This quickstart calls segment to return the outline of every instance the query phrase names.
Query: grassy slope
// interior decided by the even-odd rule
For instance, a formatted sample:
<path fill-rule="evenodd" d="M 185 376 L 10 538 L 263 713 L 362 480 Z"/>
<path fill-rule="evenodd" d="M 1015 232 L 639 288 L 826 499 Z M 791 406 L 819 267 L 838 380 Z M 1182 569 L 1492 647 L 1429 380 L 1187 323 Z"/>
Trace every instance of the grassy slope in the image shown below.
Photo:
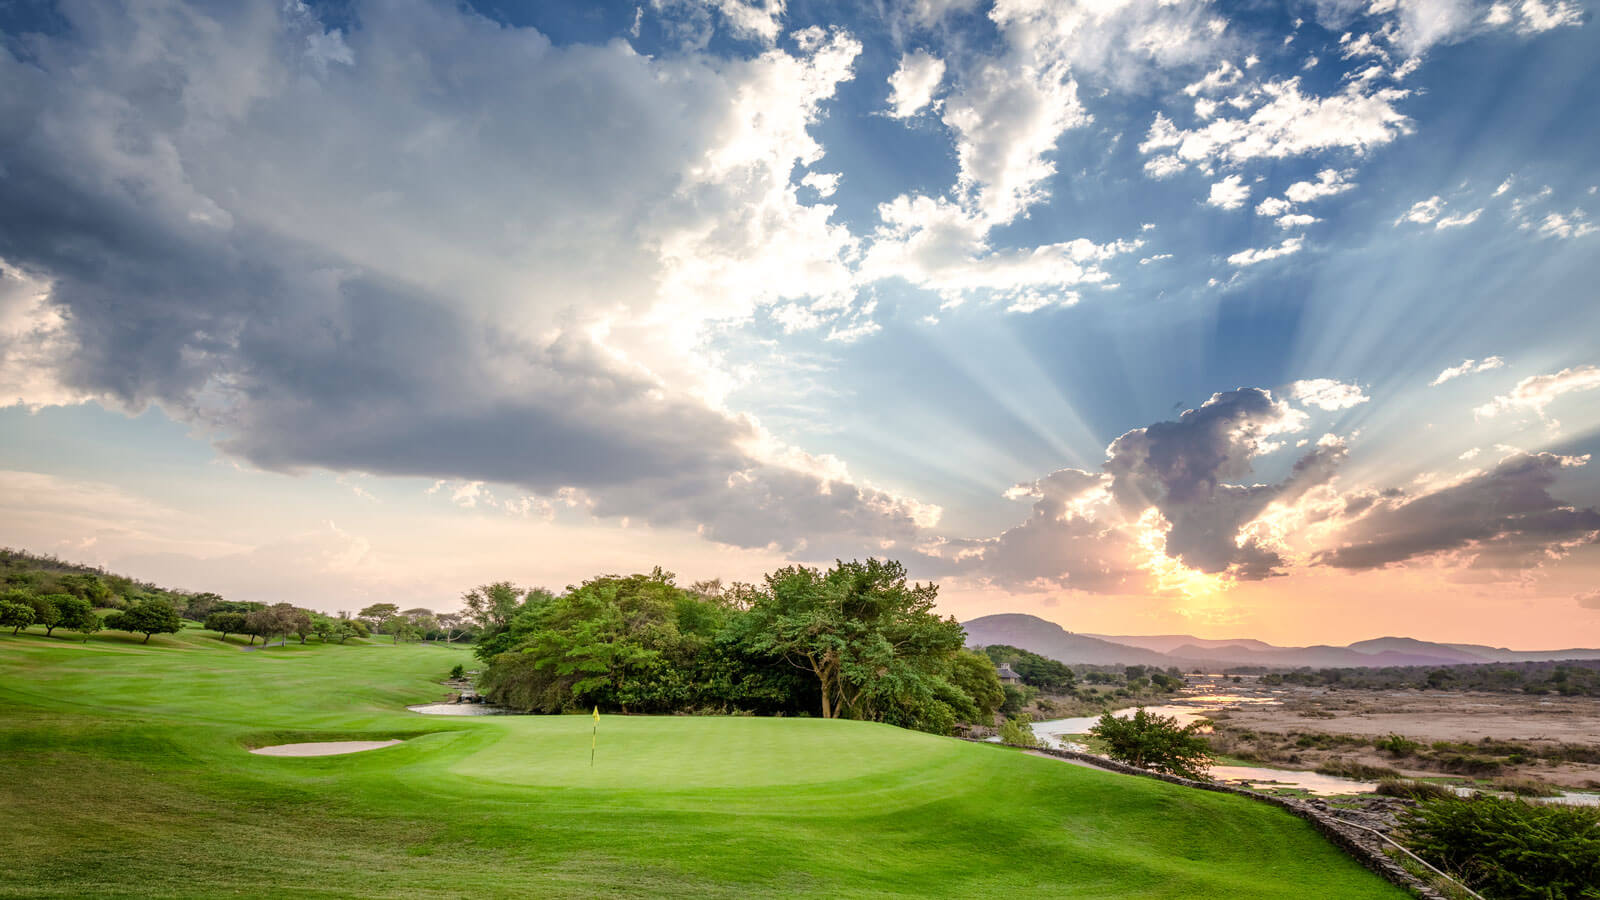
<path fill-rule="evenodd" d="M 437 681 L 465 652 L 430 646 L 309 646 L 245 652 L 192 630 L 140 646 L 114 634 L 82 644 L 35 635 L 0 637 L 0 828 L 8 843 L 0 861 L 0 896 L 205 896 L 269 892 L 292 896 L 359 896 L 830 895 L 1046 895 L 1076 897 L 1402 897 L 1322 841 L 1300 820 L 1243 799 L 1096 772 L 1041 758 L 863 723 L 795 719 L 602 717 L 597 764 L 588 768 L 590 718 L 498 717 L 463 719 L 416 716 L 401 707 L 440 696 Z M 242 745 L 391 734 L 418 735 L 403 746 L 320 760 L 249 756 Z"/>

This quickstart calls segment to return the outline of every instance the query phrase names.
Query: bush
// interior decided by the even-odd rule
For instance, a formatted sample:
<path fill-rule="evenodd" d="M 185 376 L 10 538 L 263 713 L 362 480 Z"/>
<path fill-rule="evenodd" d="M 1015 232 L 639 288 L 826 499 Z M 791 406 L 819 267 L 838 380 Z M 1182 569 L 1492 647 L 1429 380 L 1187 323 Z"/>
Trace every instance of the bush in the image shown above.
<path fill-rule="evenodd" d="M 1361 781 L 1376 781 L 1383 778 L 1396 778 L 1400 776 L 1400 772 L 1390 767 L 1370 765 L 1348 760 L 1330 760 L 1314 770 L 1320 774 L 1349 778 Z"/>
<path fill-rule="evenodd" d="M 1038 747 L 1040 743 L 1037 737 L 1029 726 L 1031 719 L 1027 714 L 1014 717 L 1008 717 L 1001 726 L 999 734 L 1001 742 L 1008 745 L 1033 748 Z"/>
<path fill-rule="evenodd" d="M 1175 718 L 1152 714 L 1140 706 L 1132 717 L 1120 718 L 1106 712 L 1089 732 L 1107 743 L 1109 755 L 1115 760 L 1160 772 L 1196 779 L 1205 779 L 1211 762 L 1208 743 L 1199 733 L 1199 722 L 1180 727 Z"/>
<path fill-rule="evenodd" d="M 1493 783 L 1496 789 L 1508 792 L 1522 797 L 1555 797 L 1561 794 L 1561 790 L 1531 778 L 1504 777 L 1496 779 Z"/>
<path fill-rule="evenodd" d="M 1449 798 L 1457 796 L 1454 792 L 1444 785 L 1395 777 L 1386 777 L 1378 780 L 1375 792 L 1380 795 L 1416 800 L 1439 798 Z"/>
<path fill-rule="evenodd" d="M 450 671 L 449 678 L 453 680 L 459 680 L 465 678 L 465 672 L 464 665 L 457 663 Z"/>
<path fill-rule="evenodd" d="M 1408 756 L 1415 755 L 1422 747 L 1421 743 L 1406 738 L 1400 735 L 1391 733 L 1373 742 L 1374 747 L 1380 751 L 1389 753 L 1396 756 Z"/>
<path fill-rule="evenodd" d="M 1555 898 L 1600 898 L 1600 808 L 1534 804 L 1518 799 L 1479 796 L 1471 799 L 1450 797 L 1425 800 L 1417 809 L 1400 813 L 1400 834 L 1408 847 L 1434 864 L 1458 875 L 1468 886 L 1498 900 L 1551 900 Z"/>

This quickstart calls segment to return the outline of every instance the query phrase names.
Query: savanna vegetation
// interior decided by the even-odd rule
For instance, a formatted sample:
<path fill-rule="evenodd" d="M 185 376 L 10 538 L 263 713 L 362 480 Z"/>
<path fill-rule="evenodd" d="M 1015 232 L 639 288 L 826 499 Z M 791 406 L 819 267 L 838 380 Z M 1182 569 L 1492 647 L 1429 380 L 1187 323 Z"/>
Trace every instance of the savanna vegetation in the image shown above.
<path fill-rule="evenodd" d="M 441 697 L 445 673 L 472 660 L 469 650 L 441 642 L 292 640 L 254 651 L 192 625 L 176 634 L 104 632 L 88 637 L 0 632 L 0 834 L 7 835 L 0 895 L 32 898 L 278 896 L 417 898 L 530 896 L 1061 897 L 1397 898 L 1403 896 L 1281 810 L 1240 798 L 1075 767 L 1011 751 L 858 720 L 822 719 L 819 695 L 813 717 L 601 716 L 424 717 L 404 708 Z M 253 756 L 245 749 L 291 741 L 392 739 L 405 743 L 364 754 L 302 759 Z M 541 618 L 535 633 L 570 634 L 562 617 Z M 869 689 L 843 708 L 864 718 Z M 591 731 L 598 731 L 598 752 L 590 766 Z M 675 595 L 641 584 L 643 594 Z"/>
<path fill-rule="evenodd" d="M 1444 666 L 1302 669 L 1274 672 L 1257 666 L 1227 669 L 1229 673 L 1260 673 L 1260 683 L 1265 686 L 1290 685 L 1336 687 L 1376 690 L 1402 689 L 1476 691 L 1502 693 L 1556 694 L 1567 696 L 1600 696 L 1600 660 L 1569 660 L 1561 661 L 1466 664 Z"/>

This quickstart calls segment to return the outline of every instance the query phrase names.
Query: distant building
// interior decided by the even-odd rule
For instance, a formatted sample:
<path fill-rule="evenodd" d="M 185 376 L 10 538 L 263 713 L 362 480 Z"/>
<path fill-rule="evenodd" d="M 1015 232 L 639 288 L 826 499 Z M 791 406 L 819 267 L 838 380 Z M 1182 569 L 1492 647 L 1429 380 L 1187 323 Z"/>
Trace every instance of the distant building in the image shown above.
<path fill-rule="evenodd" d="M 998 668 L 998 676 L 1002 683 L 1016 685 L 1022 683 L 1022 678 L 1010 667 L 1009 663 L 1002 663 Z"/>

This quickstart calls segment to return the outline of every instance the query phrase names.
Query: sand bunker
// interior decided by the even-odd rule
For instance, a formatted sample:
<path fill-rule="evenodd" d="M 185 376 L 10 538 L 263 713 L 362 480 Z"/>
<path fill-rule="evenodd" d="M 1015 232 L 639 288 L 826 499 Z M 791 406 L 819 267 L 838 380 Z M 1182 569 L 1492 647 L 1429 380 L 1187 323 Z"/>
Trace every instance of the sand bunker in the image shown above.
<path fill-rule="evenodd" d="M 252 754 L 285 757 L 315 757 L 345 754 L 379 749 L 403 743 L 399 740 L 384 740 L 382 741 L 334 741 L 286 744 L 252 749 Z"/>

